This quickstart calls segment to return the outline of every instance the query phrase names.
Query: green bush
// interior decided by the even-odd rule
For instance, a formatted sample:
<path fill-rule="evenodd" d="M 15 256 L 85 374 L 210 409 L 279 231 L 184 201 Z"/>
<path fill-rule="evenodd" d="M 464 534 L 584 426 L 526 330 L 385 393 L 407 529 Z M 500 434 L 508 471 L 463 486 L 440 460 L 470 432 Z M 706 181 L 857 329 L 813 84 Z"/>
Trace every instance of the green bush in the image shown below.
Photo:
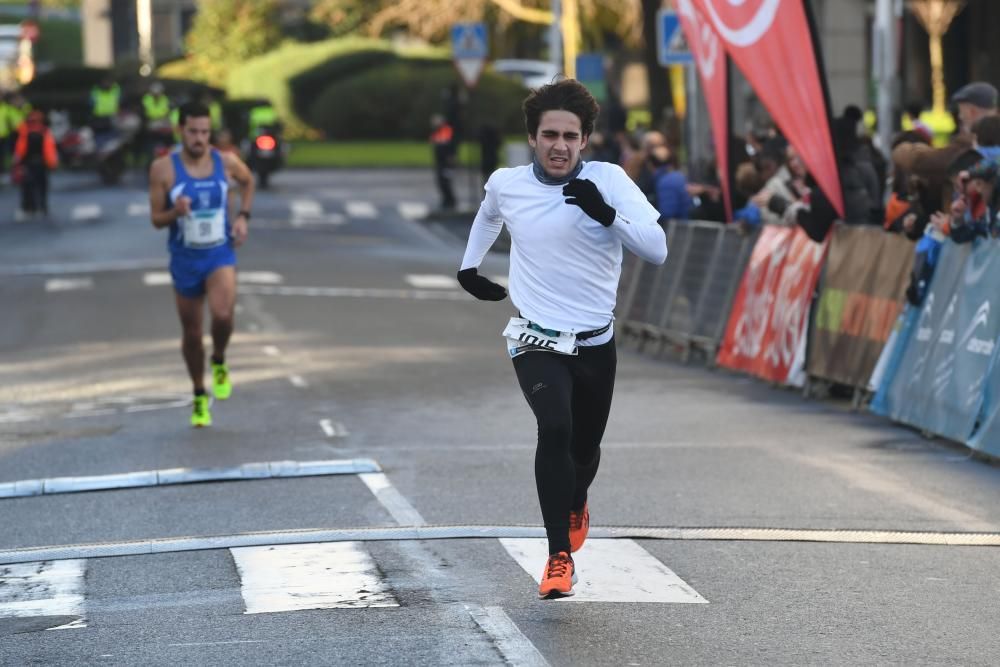
<path fill-rule="evenodd" d="M 365 71 L 327 86 L 316 98 L 305 114 L 305 120 L 332 139 L 426 139 L 430 133 L 429 116 L 444 111 L 444 92 L 458 81 L 458 74 L 449 60 L 405 60 Z M 466 111 L 463 121 L 471 131 L 488 122 L 504 134 L 524 132 L 521 103 L 528 92 L 521 85 L 487 72 L 481 78 L 471 97 L 471 109 Z"/>
<path fill-rule="evenodd" d="M 269 53 L 250 60 L 234 69 L 228 77 L 226 89 L 229 98 L 269 98 L 284 122 L 286 135 L 290 137 L 303 137 L 312 134 L 309 127 L 296 115 L 292 99 L 290 80 L 311 69 L 336 58 L 361 51 L 380 51 L 391 52 L 391 44 L 381 40 L 354 37 L 341 39 L 334 39 L 308 44 L 288 42 Z"/>

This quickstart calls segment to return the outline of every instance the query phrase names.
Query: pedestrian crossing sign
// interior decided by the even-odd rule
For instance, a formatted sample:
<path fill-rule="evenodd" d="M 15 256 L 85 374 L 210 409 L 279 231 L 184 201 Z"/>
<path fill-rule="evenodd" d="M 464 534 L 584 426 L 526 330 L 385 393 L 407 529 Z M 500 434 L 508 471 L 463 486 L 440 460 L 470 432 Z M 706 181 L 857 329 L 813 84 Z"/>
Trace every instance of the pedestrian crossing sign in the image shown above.
<path fill-rule="evenodd" d="M 657 17 L 657 44 L 658 61 L 661 66 L 693 64 L 693 58 L 677 15 L 675 11 L 669 10 L 659 10 Z"/>
<path fill-rule="evenodd" d="M 483 70 L 488 53 L 488 41 L 485 23 L 480 22 L 458 23 L 451 27 L 453 59 L 456 67 L 466 85 L 471 88 L 475 86 Z"/>

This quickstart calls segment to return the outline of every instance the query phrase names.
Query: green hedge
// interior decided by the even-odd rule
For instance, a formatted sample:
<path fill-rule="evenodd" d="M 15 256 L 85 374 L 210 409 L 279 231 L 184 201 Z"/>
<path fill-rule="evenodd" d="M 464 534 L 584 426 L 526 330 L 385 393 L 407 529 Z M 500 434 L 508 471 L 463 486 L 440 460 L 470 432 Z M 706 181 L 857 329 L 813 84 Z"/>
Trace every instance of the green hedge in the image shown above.
<path fill-rule="evenodd" d="M 315 99 L 304 115 L 304 119 L 330 139 L 426 139 L 430 132 L 429 116 L 443 111 L 445 90 L 459 79 L 450 60 L 406 60 L 367 70 L 327 86 Z M 523 132 L 521 104 L 527 93 L 523 86 L 487 72 L 481 78 L 471 97 L 471 107 L 463 121 L 472 131 L 487 121 L 505 134 Z"/>

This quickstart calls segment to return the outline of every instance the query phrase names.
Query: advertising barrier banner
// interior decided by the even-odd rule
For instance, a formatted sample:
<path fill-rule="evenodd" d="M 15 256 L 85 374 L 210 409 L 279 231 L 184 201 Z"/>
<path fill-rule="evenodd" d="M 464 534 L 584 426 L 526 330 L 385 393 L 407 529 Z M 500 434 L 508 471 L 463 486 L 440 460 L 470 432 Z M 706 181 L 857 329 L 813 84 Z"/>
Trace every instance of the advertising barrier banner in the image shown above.
<path fill-rule="evenodd" d="M 914 256 L 914 244 L 901 234 L 890 234 L 879 228 L 842 225 L 837 225 L 834 230 L 821 284 L 814 325 L 810 333 L 808 375 L 856 387 L 866 386 L 883 348 L 904 305 L 905 291 Z"/>
<path fill-rule="evenodd" d="M 750 373 L 769 381 L 786 383 L 797 369 L 794 363 L 806 330 L 812 297 L 821 269 L 827 245 L 814 243 L 799 227 L 767 226 L 761 233 L 745 272 L 731 312 L 725 335 L 716 361 L 719 365 Z"/>
<path fill-rule="evenodd" d="M 974 247 L 945 243 L 929 292 L 908 340 L 897 372 L 884 380 L 890 383 L 881 409 L 892 418 L 960 442 L 968 442 L 982 416 L 992 410 L 984 402 L 990 380 L 988 370 L 996 364 L 997 339 L 1000 334 L 1000 313 L 997 308 L 1000 273 L 1000 241 L 981 241 Z M 988 424 L 979 428 L 980 433 L 989 433 Z"/>

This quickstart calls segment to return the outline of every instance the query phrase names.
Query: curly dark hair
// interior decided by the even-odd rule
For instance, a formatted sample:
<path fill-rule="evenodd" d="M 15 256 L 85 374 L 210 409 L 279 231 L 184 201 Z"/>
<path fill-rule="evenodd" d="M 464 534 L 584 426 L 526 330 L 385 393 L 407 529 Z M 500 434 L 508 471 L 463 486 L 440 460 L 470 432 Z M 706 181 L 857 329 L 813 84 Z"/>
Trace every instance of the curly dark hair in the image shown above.
<path fill-rule="evenodd" d="M 532 91 L 522 104 L 527 132 L 533 137 L 537 134 L 541 116 L 545 111 L 562 110 L 573 113 L 580 119 L 582 135 L 587 136 L 593 133 L 594 125 L 600 110 L 598 103 L 585 86 L 573 79 L 566 79 L 542 86 Z"/>

